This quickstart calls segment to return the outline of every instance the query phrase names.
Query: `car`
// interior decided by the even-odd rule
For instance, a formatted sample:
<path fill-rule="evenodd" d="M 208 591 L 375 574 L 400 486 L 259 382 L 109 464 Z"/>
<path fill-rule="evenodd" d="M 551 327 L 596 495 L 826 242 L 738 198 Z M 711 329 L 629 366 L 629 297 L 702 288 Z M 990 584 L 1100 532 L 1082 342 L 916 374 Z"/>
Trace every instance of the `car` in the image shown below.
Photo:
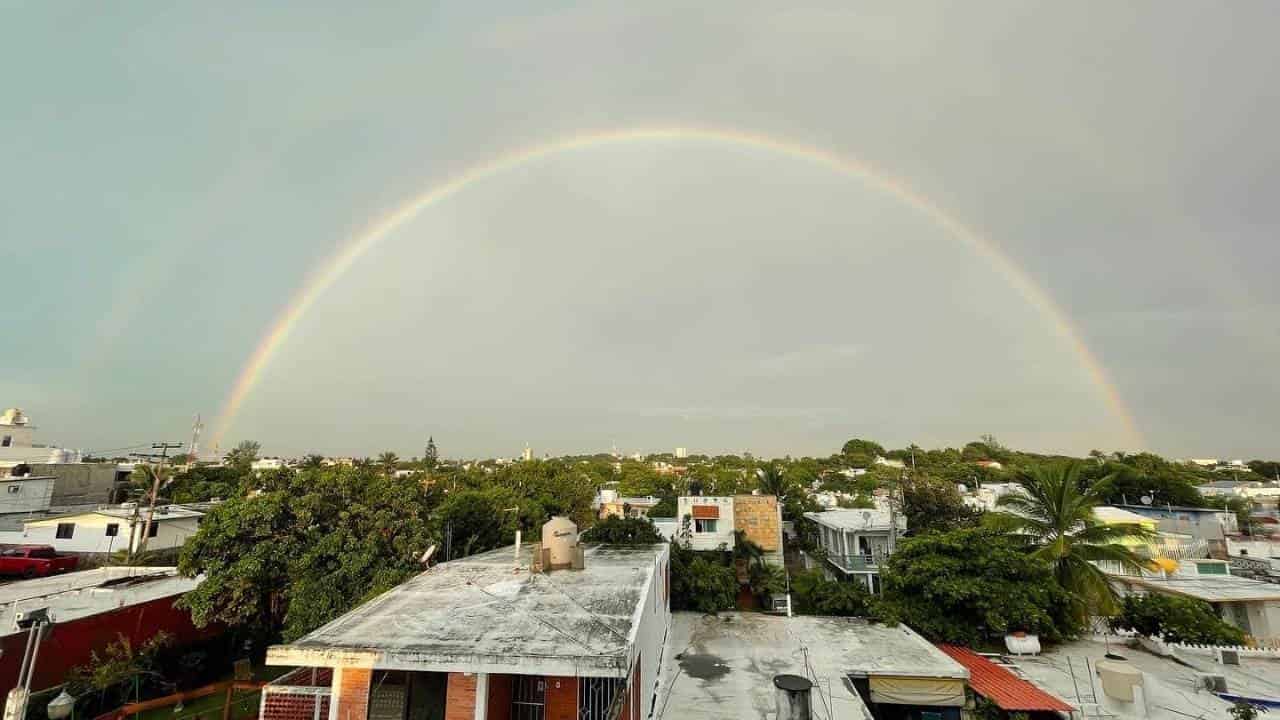
<path fill-rule="evenodd" d="M 26 578 L 43 577 L 73 571 L 78 567 L 78 557 L 73 555 L 59 555 L 51 545 L 8 545 L 0 548 L 0 575 L 9 576 L 20 576 Z"/>

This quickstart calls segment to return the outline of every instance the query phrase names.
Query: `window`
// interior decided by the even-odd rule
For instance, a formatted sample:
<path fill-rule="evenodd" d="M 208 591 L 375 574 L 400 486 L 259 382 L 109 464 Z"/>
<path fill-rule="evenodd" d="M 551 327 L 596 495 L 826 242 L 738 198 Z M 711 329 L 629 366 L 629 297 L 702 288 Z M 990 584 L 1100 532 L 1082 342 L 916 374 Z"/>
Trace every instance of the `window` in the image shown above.
<path fill-rule="evenodd" d="M 75 525 L 74 523 L 58 523 L 57 525 L 55 537 L 58 539 L 71 539 L 74 533 Z"/>
<path fill-rule="evenodd" d="M 106 527 L 105 535 L 109 537 L 114 537 L 118 535 L 119 531 L 119 523 L 108 523 Z"/>
<path fill-rule="evenodd" d="M 717 528 L 718 520 L 714 519 L 695 519 L 695 533 L 717 533 Z"/>
<path fill-rule="evenodd" d="M 8 447 L 12 446 L 12 435 L 5 435 L 0 442 L 0 447 Z"/>
<path fill-rule="evenodd" d="M 57 555 L 52 547 L 37 547 L 39 548 L 34 548 L 29 551 L 27 556 L 33 558 L 52 558 Z"/>
<path fill-rule="evenodd" d="M 153 520 L 147 533 L 147 538 L 153 538 L 157 536 L 159 527 L 159 523 L 154 521 Z"/>
<path fill-rule="evenodd" d="M 7 487 L 7 494 L 18 494 L 22 491 L 20 485 L 14 484 L 9 484 Z"/>

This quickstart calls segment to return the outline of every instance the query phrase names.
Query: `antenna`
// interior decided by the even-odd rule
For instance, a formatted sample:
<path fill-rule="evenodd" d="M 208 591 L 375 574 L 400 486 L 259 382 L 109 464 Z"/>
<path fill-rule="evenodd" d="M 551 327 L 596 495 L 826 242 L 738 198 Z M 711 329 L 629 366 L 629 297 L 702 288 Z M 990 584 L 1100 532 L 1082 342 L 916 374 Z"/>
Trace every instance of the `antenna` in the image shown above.
<path fill-rule="evenodd" d="M 204 427 L 201 418 L 201 414 L 196 414 L 192 429 L 192 437 L 189 447 L 193 462 L 198 459 L 199 445 L 199 437 Z"/>

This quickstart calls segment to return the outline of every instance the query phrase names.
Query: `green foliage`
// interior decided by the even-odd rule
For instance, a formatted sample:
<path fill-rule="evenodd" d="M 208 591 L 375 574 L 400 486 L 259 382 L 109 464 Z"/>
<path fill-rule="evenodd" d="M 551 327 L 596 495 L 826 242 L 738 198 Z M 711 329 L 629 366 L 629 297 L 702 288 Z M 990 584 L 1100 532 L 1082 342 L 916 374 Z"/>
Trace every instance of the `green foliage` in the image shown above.
<path fill-rule="evenodd" d="M 662 543 L 664 539 L 654 526 L 652 522 L 646 518 L 624 518 L 610 516 L 589 529 L 584 534 L 584 542 L 626 545 L 648 545 Z"/>
<path fill-rule="evenodd" d="M 648 516 L 656 518 L 674 518 L 678 511 L 678 505 L 676 497 L 673 495 L 662 496 L 659 502 L 650 509 Z"/>
<path fill-rule="evenodd" d="M 990 635 L 1019 630 L 1037 633 L 1052 641 L 1077 633 L 1081 625 L 1070 611 L 1070 596 L 1057 585 L 1047 564 L 1030 556 L 1018 542 L 999 532 L 983 528 L 970 528 L 931 534 L 905 540 L 891 557 L 883 577 L 886 615 L 899 619 L 933 640 L 980 646 Z"/>
<path fill-rule="evenodd" d="M 88 664 L 71 668 L 66 678 L 68 692 L 78 697 L 88 694 L 94 694 L 98 700 L 119 703 L 126 701 L 137 685 L 145 684 L 149 686 L 161 685 L 165 683 L 159 658 L 162 652 L 173 644 L 173 635 L 158 631 L 138 648 L 134 648 L 128 638 L 119 634 L 117 640 L 106 645 L 101 652 L 93 651 Z"/>
<path fill-rule="evenodd" d="M 1113 629 L 1134 631 L 1145 636 L 1160 636 L 1168 642 L 1217 645 L 1242 645 L 1245 639 L 1243 631 L 1227 623 L 1217 616 L 1208 603 L 1191 598 L 1154 593 L 1143 595 L 1130 595 L 1123 598 L 1120 614 L 1109 621 Z"/>
<path fill-rule="evenodd" d="M 1109 490 L 1109 482 L 1101 481 L 1081 491 L 1081 463 L 1073 462 L 1042 465 L 1019 475 L 1017 480 L 1023 492 L 1002 496 L 998 502 L 1005 511 L 991 514 L 993 526 L 1018 533 L 1036 544 L 1033 557 L 1050 567 L 1059 586 L 1071 593 L 1075 601 L 1076 614 L 1082 620 L 1089 614 L 1113 614 L 1116 608 L 1115 592 L 1105 573 L 1094 564 L 1099 561 L 1112 562 L 1125 569 L 1139 570 L 1146 564 L 1125 541 L 1148 539 L 1153 532 L 1138 524 L 1103 524 L 1094 519 L 1094 508 L 1103 504 Z"/>
<path fill-rule="evenodd" d="M 842 497 L 837 499 L 837 506 L 840 508 L 855 509 L 875 509 L 875 504 L 870 496 L 859 494 L 852 498 L 844 498 Z"/>
<path fill-rule="evenodd" d="M 1143 496 L 1150 496 L 1157 505 L 1169 504 L 1196 507 L 1203 507 L 1205 502 L 1195 485 L 1209 478 L 1204 471 L 1183 464 L 1173 463 L 1148 452 L 1105 461 L 1100 464 L 1093 462 L 1082 468 L 1080 478 L 1083 485 L 1091 485 L 1105 480 L 1104 492 L 1100 494 L 1101 501 L 1106 504 L 1139 503 Z"/>
<path fill-rule="evenodd" d="M 734 570 L 727 565 L 706 558 L 678 543 L 671 543 L 671 606 L 673 610 L 691 610 L 706 613 L 712 613 L 735 609 L 738 584 Z"/>
<path fill-rule="evenodd" d="M 1257 708 L 1251 704 L 1245 701 L 1236 701 L 1228 711 L 1234 720 L 1255 720 L 1259 717 L 1259 712 Z"/>
<path fill-rule="evenodd" d="M 748 570 L 748 585 L 753 595 L 764 601 L 773 595 L 786 591 L 786 575 L 784 570 L 780 567 L 759 560 L 750 564 Z"/>
<path fill-rule="evenodd" d="M 433 436 L 429 438 L 424 450 L 423 461 L 423 467 L 429 471 L 434 470 L 437 466 L 439 461 L 438 450 L 434 442 Z"/>
<path fill-rule="evenodd" d="M 867 616 L 872 614 L 873 598 L 861 583 L 851 582 L 843 582 L 826 578 L 822 572 L 814 570 L 798 573 L 792 577 L 792 599 L 795 605 L 795 611 L 800 614 L 831 616 Z"/>
<path fill-rule="evenodd" d="M 163 487 L 163 492 L 170 501 L 177 503 L 205 502 L 216 498 L 227 499 L 240 493 L 245 474 L 231 466 L 204 466 L 196 465 L 177 475 Z"/>
<path fill-rule="evenodd" d="M 366 599 L 390 588 L 420 569 L 417 558 L 440 537 L 432 524 L 422 486 L 413 480 L 389 478 L 371 468 L 335 467 L 269 475 L 259 493 L 234 498 L 217 506 L 203 518 L 199 531 L 184 546 L 179 561 L 180 572 L 188 576 L 204 574 L 207 580 L 180 601 L 200 627 L 218 621 L 268 639 L 281 634 L 286 641 L 297 638 Z"/>
<path fill-rule="evenodd" d="M 855 438 L 846 442 L 841 449 L 841 454 L 856 467 L 866 467 L 872 463 L 877 456 L 882 456 L 886 453 L 884 447 L 873 441 Z"/>
<path fill-rule="evenodd" d="M 907 528 L 914 534 L 936 531 L 945 531 L 973 525 L 980 514 L 965 504 L 955 484 L 920 474 L 908 476 L 901 484 L 902 505 L 907 521 Z"/>
<path fill-rule="evenodd" d="M 250 471 L 252 463 L 260 457 L 261 444 L 255 441 L 247 440 L 240 443 L 228 453 L 224 463 L 242 473 L 246 473 Z"/>

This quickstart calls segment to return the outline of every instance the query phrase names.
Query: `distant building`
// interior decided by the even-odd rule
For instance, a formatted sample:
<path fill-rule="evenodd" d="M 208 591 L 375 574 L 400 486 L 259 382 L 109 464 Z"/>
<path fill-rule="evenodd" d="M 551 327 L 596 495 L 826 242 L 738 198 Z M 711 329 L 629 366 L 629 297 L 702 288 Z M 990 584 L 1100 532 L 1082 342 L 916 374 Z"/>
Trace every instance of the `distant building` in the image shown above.
<path fill-rule="evenodd" d="M 781 509 L 776 497 L 771 495 L 739 495 L 735 496 L 682 496 L 677 499 L 677 517 L 674 524 L 676 536 L 695 550 L 703 551 L 734 548 L 736 543 L 735 531 L 742 531 L 746 538 L 761 547 L 768 562 L 781 566 L 783 549 Z"/>
<path fill-rule="evenodd" d="M 0 414 L 0 468 L 7 468 L 22 464 L 65 463 L 78 463 L 81 459 L 81 451 L 48 446 L 34 442 L 35 428 L 29 418 L 20 408 L 9 408 Z"/>
<path fill-rule="evenodd" d="M 1191 458 L 1186 461 L 1189 464 L 1200 467 L 1212 469 L 1217 467 L 1221 462 L 1216 458 Z"/>
<path fill-rule="evenodd" d="M 907 530 L 906 517 L 889 509 L 839 509 L 806 513 L 805 517 L 818 525 L 820 544 L 825 552 L 829 572 L 844 577 L 850 577 L 861 582 L 869 591 L 880 593 L 880 569 L 895 550 L 899 535 Z"/>
<path fill-rule="evenodd" d="M 683 447 L 676 447 L 675 450 L 674 457 L 677 459 L 684 459 L 688 457 L 688 452 L 687 448 Z"/>
<path fill-rule="evenodd" d="M 260 717 L 264 720 L 295 720 L 319 717 L 346 720 L 399 720 L 403 718 L 533 718 L 583 720 L 655 718 L 657 685 L 669 628 L 668 545 L 646 546 L 582 546 L 582 568 L 533 572 L 533 549 L 525 544 L 518 553 L 509 547 L 437 565 L 294 642 L 268 648 L 266 664 L 297 667 L 264 688 Z"/>
<path fill-rule="evenodd" d="M 533 452 L 530 446 L 526 445 L 522 453 L 521 459 L 527 462 L 533 460 Z"/>
<path fill-rule="evenodd" d="M 1210 559 L 1180 562 L 1173 572 L 1147 571 L 1136 573 L 1128 570 L 1120 572 L 1118 568 L 1103 568 L 1109 571 L 1109 577 L 1127 593 L 1145 594 L 1151 592 L 1197 599 L 1209 603 L 1223 620 L 1237 627 L 1263 644 L 1280 644 L 1280 585 L 1231 575 L 1228 562 Z"/>
<path fill-rule="evenodd" d="M 874 464 L 899 469 L 905 469 L 905 463 L 903 460 L 891 459 L 881 456 L 877 456 L 874 460 Z"/>
<path fill-rule="evenodd" d="M 251 469 L 254 471 L 265 471 L 283 469 L 286 465 L 283 459 L 277 458 L 261 458 L 251 462 Z"/>
<path fill-rule="evenodd" d="M 648 517 L 649 511 L 660 502 L 660 498 L 649 496 L 642 497 L 626 496 L 619 495 L 617 489 L 612 487 L 606 487 L 599 490 L 593 503 L 599 519 L 604 519 L 608 517 L 626 517 L 631 518 Z"/>
<path fill-rule="evenodd" d="M 16 685 L 28 638 L 28 632 L 15 628 L 15 617 L 19 613 L 45 607 L 54 622 L 45 632 L 33 670 L 31 687 L 33 691 L 52 687 L 62 683 L 71 667 L 89 664 L 93 652 L 101 655 L 105 647 L 122 636 L 136 648 L 160 631 L 171 634 L 179 647 L 220 633 L 215 625 L 201 630 L 194 626 L 188 611 L 175 607 L 175 601 L 201 583 L 203 578 L 182 578 L 173 567 L 105 567 L 6 584 L 0 588 L 0 695 L 6 694 Z"/>

